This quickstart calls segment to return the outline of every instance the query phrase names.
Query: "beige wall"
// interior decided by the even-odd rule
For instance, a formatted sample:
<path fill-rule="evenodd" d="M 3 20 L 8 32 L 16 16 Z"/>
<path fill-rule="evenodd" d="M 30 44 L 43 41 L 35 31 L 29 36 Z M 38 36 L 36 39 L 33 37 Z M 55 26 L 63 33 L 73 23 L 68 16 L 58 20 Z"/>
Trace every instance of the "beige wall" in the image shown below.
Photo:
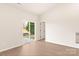
<path fill-rule="evenodd" d="M 23 11 L 18 8 L 14 8 L 16 7 L 9 5 L 11 4 L 0 4 L 0 51 L 1 51 L 12 48 L 18 46 L 19 46 L 23 44 L 27 43 L 27 41 L 23 39 L 22 34 L 22 30 L 23 22 L 26 20 L 30 20 L 37 21 L 37 19 L 38 21 L 37 16 L 33 15 Z"/>
<path fill-rule="evenodd" d="M 46 33 L 46 41 L 54 43 L 68 46 L 73 47 L 79 48 L 79 44 L 76 44 L 76 35 L 75 37 L 76 32 L 79 32 L 79 15 L 78 17 L 79 13 L 79 4 L 61 4 L 57 6 L 55 7 L 57 8 L 52 9 L 52 10 L 45 14 L 43 14 L 42 18 L 43 19 L 41 20 L 46 22 L 46 31 L 45 29 Z"/>

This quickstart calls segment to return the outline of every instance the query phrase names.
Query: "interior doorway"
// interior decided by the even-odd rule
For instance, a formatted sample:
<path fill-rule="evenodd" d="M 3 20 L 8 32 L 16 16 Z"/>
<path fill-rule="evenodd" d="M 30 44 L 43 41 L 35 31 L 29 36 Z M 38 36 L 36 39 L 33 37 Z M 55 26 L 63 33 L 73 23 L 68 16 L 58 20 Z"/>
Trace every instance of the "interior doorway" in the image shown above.
<path fill-rule="evenodd" d="M 23 33 L 23 37 L 25 40 L 32 41 L 35 39 L 35 22 L 30 21 L 26 21 L 23 25 L 23 31 L 22 29 Z"/>
<path fill-rule="evenodd" d="M 41 40 L 45 40 L 45 22 L 40 22 L 40 38 Z"/>

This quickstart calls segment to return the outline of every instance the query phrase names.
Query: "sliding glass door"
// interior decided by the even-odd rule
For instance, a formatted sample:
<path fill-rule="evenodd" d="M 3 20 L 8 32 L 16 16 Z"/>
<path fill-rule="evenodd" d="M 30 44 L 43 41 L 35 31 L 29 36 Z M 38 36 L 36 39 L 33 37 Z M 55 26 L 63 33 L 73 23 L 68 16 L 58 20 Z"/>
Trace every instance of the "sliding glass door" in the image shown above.
<path fill-rule="evenodd" d="M 35 23 L 34 22 L 30 22 L 26 21 L 23 26 L 23 38 L 27 40 L 34 40 L 35 38 Z"/>

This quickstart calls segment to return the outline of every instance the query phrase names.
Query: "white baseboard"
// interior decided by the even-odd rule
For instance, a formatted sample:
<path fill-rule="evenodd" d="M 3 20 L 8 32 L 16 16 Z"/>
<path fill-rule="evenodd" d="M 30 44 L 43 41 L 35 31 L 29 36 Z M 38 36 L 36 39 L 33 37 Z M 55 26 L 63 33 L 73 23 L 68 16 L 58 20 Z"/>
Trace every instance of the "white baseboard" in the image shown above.
<path fill-rule="evenodd" d="M 23 42 L 22 44 L 18 44 L 7 48 L 1 49 L 0 52 L 6 51 L 11 49 L 19 47 L 24 45 L 30 43 L 29 41 L 27 42 Z"/>
<path fill-rule="evenodd" d="M 57 43 L 49 40 L 45 40 L 48 42 L 61 45 L 74 48 L 79 48 L 75 46 L 65 45 L 67 44 Z"/>
<path fill-rule="evenodd" d="M 0 52 L 3 52 L 14 48 L 19 47 L 25 44 L 21 44 L 19 45 L 13 46 L 8 48 L 2 49 L 1 48 Z"/>
<path fill-rule="evenodd" d="M 6 48 L 0 50 L 0 52 L 6 51 L 11 49 L 19 47 L 24 45 L 27 44 L 31 43 L 33 41 L 30 40 L 26 41 L 28 40 L 24 40 L 21 44 L 19 44 Z"/>

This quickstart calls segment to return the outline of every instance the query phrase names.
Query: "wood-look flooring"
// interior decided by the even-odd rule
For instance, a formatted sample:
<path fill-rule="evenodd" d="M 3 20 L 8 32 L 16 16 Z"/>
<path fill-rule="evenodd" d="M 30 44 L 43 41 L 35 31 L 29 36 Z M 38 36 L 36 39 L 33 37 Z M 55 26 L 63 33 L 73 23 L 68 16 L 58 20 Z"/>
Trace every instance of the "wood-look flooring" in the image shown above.
<path fill-rule="evenodd" d="M 43 41 L 37 41 L 30 43 L 23 46 L 18 47 L 7 51 L 3 52 L 0 53 L 0 56 L 78 56 L 79 54 L 79 49 L 69 47 L 61 45 L 59 45 L 47 42 Z"/>

